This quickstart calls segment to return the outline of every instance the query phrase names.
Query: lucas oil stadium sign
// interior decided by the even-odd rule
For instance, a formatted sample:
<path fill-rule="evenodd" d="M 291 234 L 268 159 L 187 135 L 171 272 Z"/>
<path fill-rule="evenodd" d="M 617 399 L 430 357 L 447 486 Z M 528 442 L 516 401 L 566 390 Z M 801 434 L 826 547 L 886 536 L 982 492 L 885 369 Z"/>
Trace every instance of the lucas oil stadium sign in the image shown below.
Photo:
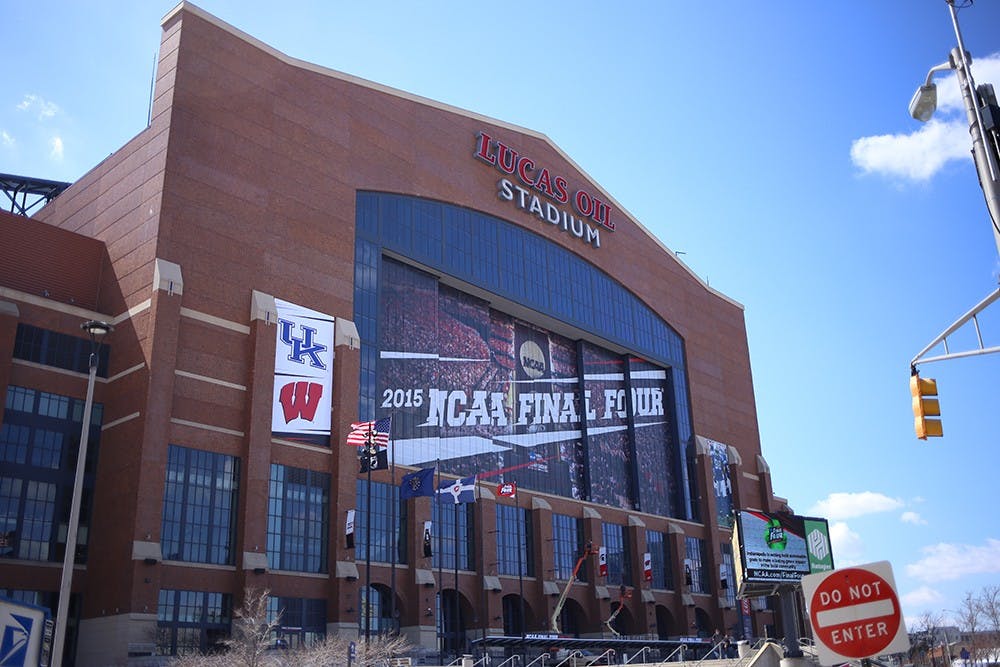
<path fill-rule="evenodd" d="M 500 199 L 511 202 L 519 208 L 595 247 L 600 247 L 600 228 L 615 231 L 615 224 L 612 220 L 610 205 L 586 189 L 577 189 L 571 192 L 567 179 L 538 164 L 531 158 L 520 153 L 509 145 L 483 132 L 479 132 L 476 142 L 474 157 L 495 168 L 502 176 L 497 183 L 497 192 Z M 571 205 L 575 215 L 566 210 L 566 205 Z"/>

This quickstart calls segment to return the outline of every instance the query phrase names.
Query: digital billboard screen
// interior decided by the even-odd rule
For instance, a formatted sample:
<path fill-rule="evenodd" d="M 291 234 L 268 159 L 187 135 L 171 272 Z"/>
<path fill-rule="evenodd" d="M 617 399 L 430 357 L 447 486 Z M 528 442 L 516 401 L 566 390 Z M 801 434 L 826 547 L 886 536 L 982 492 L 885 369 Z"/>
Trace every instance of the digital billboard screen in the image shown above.
<path fill-rule="evenodd" d="M 755 589 L 767 589 L 774 585 L 786 583 L 799 583 L 803 575 L 833 570 L 833 559 L 830 544 L 828 523 L 825 519 L 778 513 L 770 513 L 754 510 L 738 510 L 735 514 L 735 522 L 733 535 L 734 551 L 740 553 L 737 574 L 740 595 L 753 593 Z"/>

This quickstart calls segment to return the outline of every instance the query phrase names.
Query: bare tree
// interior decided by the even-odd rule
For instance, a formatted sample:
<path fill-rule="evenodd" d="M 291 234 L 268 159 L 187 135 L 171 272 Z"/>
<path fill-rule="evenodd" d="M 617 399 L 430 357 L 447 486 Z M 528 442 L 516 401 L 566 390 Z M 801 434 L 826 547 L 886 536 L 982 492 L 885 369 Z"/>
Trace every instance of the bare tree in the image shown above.
<path fill-rule="evenodd" d="M 978 661 L 984 657 L 984 640 L 981 636 L 983 615 L 981 600 L 975 597 L 971 591 L 967 591 L 957 611 L 957 621 L 960 625 L 960 632 L 969 639 L 964 643 L 959 635 L 959 646 L 968 650 L 973 661 Z"/>
<path fill-rule="evenodd" d="M 981 591 L 978 601 L 983 629 L 979 636 L 980 641 L 979 652 L 977 659 L 990 662 L 996 662 L 998 655 L 998 645 L 1000 645 L 1000 586 L 996 585 L 985 586 Z"/>
<path fill-rule="evenodd" d="M 355 641 L 357 658 L 352 662 L 352 667 L 386 667 L 391 659 L 403 655 L 414 648 L 409 641 L 399 635 L 382 635 L 371 638 L 369 642 Z M 349 646 L 353 641 L 340 637 L 334 637 L 301 650 L 289 652 L 289 660 L 286 664 L 306 667 L 347 667 Z"/>
<path fill-rule="evenodd" d="M 247 588 L 242 606 L 234 612 L 231 637 L 223 642 L 228 650 L 221 654 L 183 656 L 171 662 L 172 667 L 348 667 L 351 639 L 339 637 L 329 638 L 303 647 L 274 650 L 274 640 L 280 628 L 280 616 L 268 618 L 268 603 L 270 591 Z M 356 656 L 350 667 L 389 667 L 391 659 L 405 654 L 414 648 L 406 639 L 397 635 L 380 635 L 366 644 L 362 641 L 355 641 Z"/>
<path fill-rule="evenodd" d="M 229 648 L 228 655 L 236 659 L 236 663 L 248 667 L 258 667 L 269 662 L 263 659 L 280 625 L 281 612 L 272 619 L 268 619 L 268 604 L 270 593 L 268 589 L 259 590 L 247 587 L 244 592 L 244 602 L 234 613 L 231 637 L 223 643 Z"/>
<path fill-rule="evenodd" d="M 940 665 L 935 656 L 936 634 L 935 630 L 943 625 L 943 617 L 941 613 L 933 613 L 925 610 L 917 619 L 910 631 L 911 641 L 910 658 L 913 663 L 919 665 L 931 665 L 931 667 L 946 667 L 944 664 Z"/>

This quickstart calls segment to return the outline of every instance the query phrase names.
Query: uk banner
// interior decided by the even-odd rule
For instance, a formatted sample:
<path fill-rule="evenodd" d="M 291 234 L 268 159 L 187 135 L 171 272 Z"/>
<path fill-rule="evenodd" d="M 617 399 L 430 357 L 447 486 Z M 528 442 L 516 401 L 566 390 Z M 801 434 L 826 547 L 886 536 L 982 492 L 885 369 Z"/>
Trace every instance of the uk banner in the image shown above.
<path fill-rule="evenodd" d="M 276 437 L 329 447 L 331 429 L 332 380 L 334 337 L 334 317 L 287 302 L 276 299 L 277 322 L 273 402 L 272 407 L 272 434 Z"/>

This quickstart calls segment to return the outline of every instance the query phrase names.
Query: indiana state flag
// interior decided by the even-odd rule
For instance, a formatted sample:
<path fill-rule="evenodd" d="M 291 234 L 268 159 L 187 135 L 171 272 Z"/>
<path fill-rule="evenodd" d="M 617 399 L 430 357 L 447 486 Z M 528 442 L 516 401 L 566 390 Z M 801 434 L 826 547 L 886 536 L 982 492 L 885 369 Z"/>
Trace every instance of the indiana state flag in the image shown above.
<path fill-rule="evenodd" d="M 404 475 L 401 482 L 399 494 L 400 499 L 405 499 L 423 496 L 434 496 L 433 476 L 435 471 L 434 467 L 424 469 Z"/>
<path fill-rule="evenodd" d="M 445 502 L 453 498 L 454 504 L 475 502 L 475 487 L 476 475 L 444 483 L 438 489 L 438 501 Z"/>

